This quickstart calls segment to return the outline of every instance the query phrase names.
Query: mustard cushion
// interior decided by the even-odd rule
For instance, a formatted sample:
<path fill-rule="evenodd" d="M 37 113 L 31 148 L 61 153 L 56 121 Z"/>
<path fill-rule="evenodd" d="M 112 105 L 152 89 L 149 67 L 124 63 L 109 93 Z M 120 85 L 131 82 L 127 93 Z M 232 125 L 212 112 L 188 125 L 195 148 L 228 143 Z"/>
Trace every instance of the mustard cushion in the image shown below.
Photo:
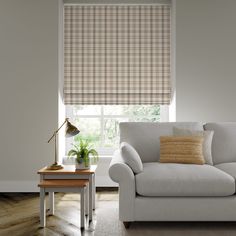
<path fill-rule="evenodd" d="M 192 164 L 196 164 L 203 165 L 205 162 L 202 151 L 203 137 L 199 136 L 161 136 L 160 139 L 160 162 L 165 163 L 173 163 Z"/>

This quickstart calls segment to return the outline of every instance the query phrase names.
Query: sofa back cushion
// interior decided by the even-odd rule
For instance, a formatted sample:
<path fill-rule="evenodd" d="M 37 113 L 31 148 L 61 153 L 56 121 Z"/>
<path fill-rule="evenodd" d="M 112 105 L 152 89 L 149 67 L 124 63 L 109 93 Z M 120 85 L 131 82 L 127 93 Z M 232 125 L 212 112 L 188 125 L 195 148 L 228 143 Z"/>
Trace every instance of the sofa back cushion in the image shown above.
<path fill-rule="evenodd" d="M 213 165 L 217 164 L 231 162 L 236 162 L 236 122 L 221 122 L 217 123 L 208 123 L 204 125 L 204 129 L 207 130 L 213 130 L 214 132 L 212 143 L 212 149 Z"/>
<path fill-rule="evenodd" d="M 175 127 L 173 129 L 173 135 L 176 136 L 203 136 L 204 138 L 203 144 L 202 146 L 202 150 L 203 154 L 206 164 L 213 165 L 212 154 L 212 140 L 214 132 L 214 131 L 207 130 L 201 131 L 191 131 L 187 129 L 182 129 Z"/>
<path fill-rule="evenodd" d="M 154 162 L 159 161 L 160 153 L 160 136 L 168 136 L 173 135 L 173 126 L 185 129 L 196 130 L 203 130 L 202 124 L 197 122 L 161 122 L 163 123 L 155 122 L 120 122 L 120 142 L 126 142 L 132 145 L 139 154 L 140 158 L 141 158 L 142 162 Z"/>

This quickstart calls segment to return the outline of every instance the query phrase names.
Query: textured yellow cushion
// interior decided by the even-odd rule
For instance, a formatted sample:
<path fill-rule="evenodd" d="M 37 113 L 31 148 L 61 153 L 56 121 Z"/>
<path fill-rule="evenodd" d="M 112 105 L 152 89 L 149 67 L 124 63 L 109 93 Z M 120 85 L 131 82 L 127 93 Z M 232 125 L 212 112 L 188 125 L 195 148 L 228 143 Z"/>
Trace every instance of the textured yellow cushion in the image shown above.
<path fill-rule="evenodd" d="M 160 162 L 165 163 L 173 163 L 194 164 L 204 164 L 205 162 L 202 152 L 202 149 L 203 137 L 197 136 L 161 136 L 160 139 Z"/>

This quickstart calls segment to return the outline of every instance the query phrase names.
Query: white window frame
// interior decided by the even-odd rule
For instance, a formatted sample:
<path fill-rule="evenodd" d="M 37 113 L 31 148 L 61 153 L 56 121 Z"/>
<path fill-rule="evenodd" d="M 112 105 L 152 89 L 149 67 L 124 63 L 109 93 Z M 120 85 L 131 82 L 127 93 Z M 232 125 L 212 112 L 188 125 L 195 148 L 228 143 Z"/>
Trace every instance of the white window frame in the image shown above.
<path fill-rule="evenodd" d="M 116 148 L 114 147 L 115 148 L 104 147 L 104 120 L 107 118 L 133 118 L 136 116 L 120 115 L 105 115 L 104 112 L 104 106 L 101 106 L 101 109 L 100 114 L 96 115 L 79 115 L 80 118 L 97 118 L 100 120 L 101 130 L 101 147 L 96 148 L 100 156 L 111 156 L 114 152 Z M 160 105 L 160 122 L 168 122 L 169 120 L 169 106 L 167 105 Z M 72 120 L 73 121 L 75 117 L 74 118 L 73 109 L 73 105 L 67 105 L 66 108 L 66 116 Z M 71 139 L 66 139 L 66 155 L 71 146 Z M 149 118 L 153 118 L 156 116 L 149 116 Z M 137 116 L 140 118 L 142 118 L 142 116 Z"/>

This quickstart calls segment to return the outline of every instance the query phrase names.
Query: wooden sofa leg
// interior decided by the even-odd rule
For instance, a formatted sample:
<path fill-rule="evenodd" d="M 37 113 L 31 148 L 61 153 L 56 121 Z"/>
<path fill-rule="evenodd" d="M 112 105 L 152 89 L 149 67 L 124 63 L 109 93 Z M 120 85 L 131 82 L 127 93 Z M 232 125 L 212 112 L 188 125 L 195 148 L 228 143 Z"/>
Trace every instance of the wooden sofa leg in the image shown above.
<path fill-rule="evenodd" d="M 132 224 L 130 223 L 132 222 L 123 222 L 124 225 L 127 230 L 130 226 Z"/>

